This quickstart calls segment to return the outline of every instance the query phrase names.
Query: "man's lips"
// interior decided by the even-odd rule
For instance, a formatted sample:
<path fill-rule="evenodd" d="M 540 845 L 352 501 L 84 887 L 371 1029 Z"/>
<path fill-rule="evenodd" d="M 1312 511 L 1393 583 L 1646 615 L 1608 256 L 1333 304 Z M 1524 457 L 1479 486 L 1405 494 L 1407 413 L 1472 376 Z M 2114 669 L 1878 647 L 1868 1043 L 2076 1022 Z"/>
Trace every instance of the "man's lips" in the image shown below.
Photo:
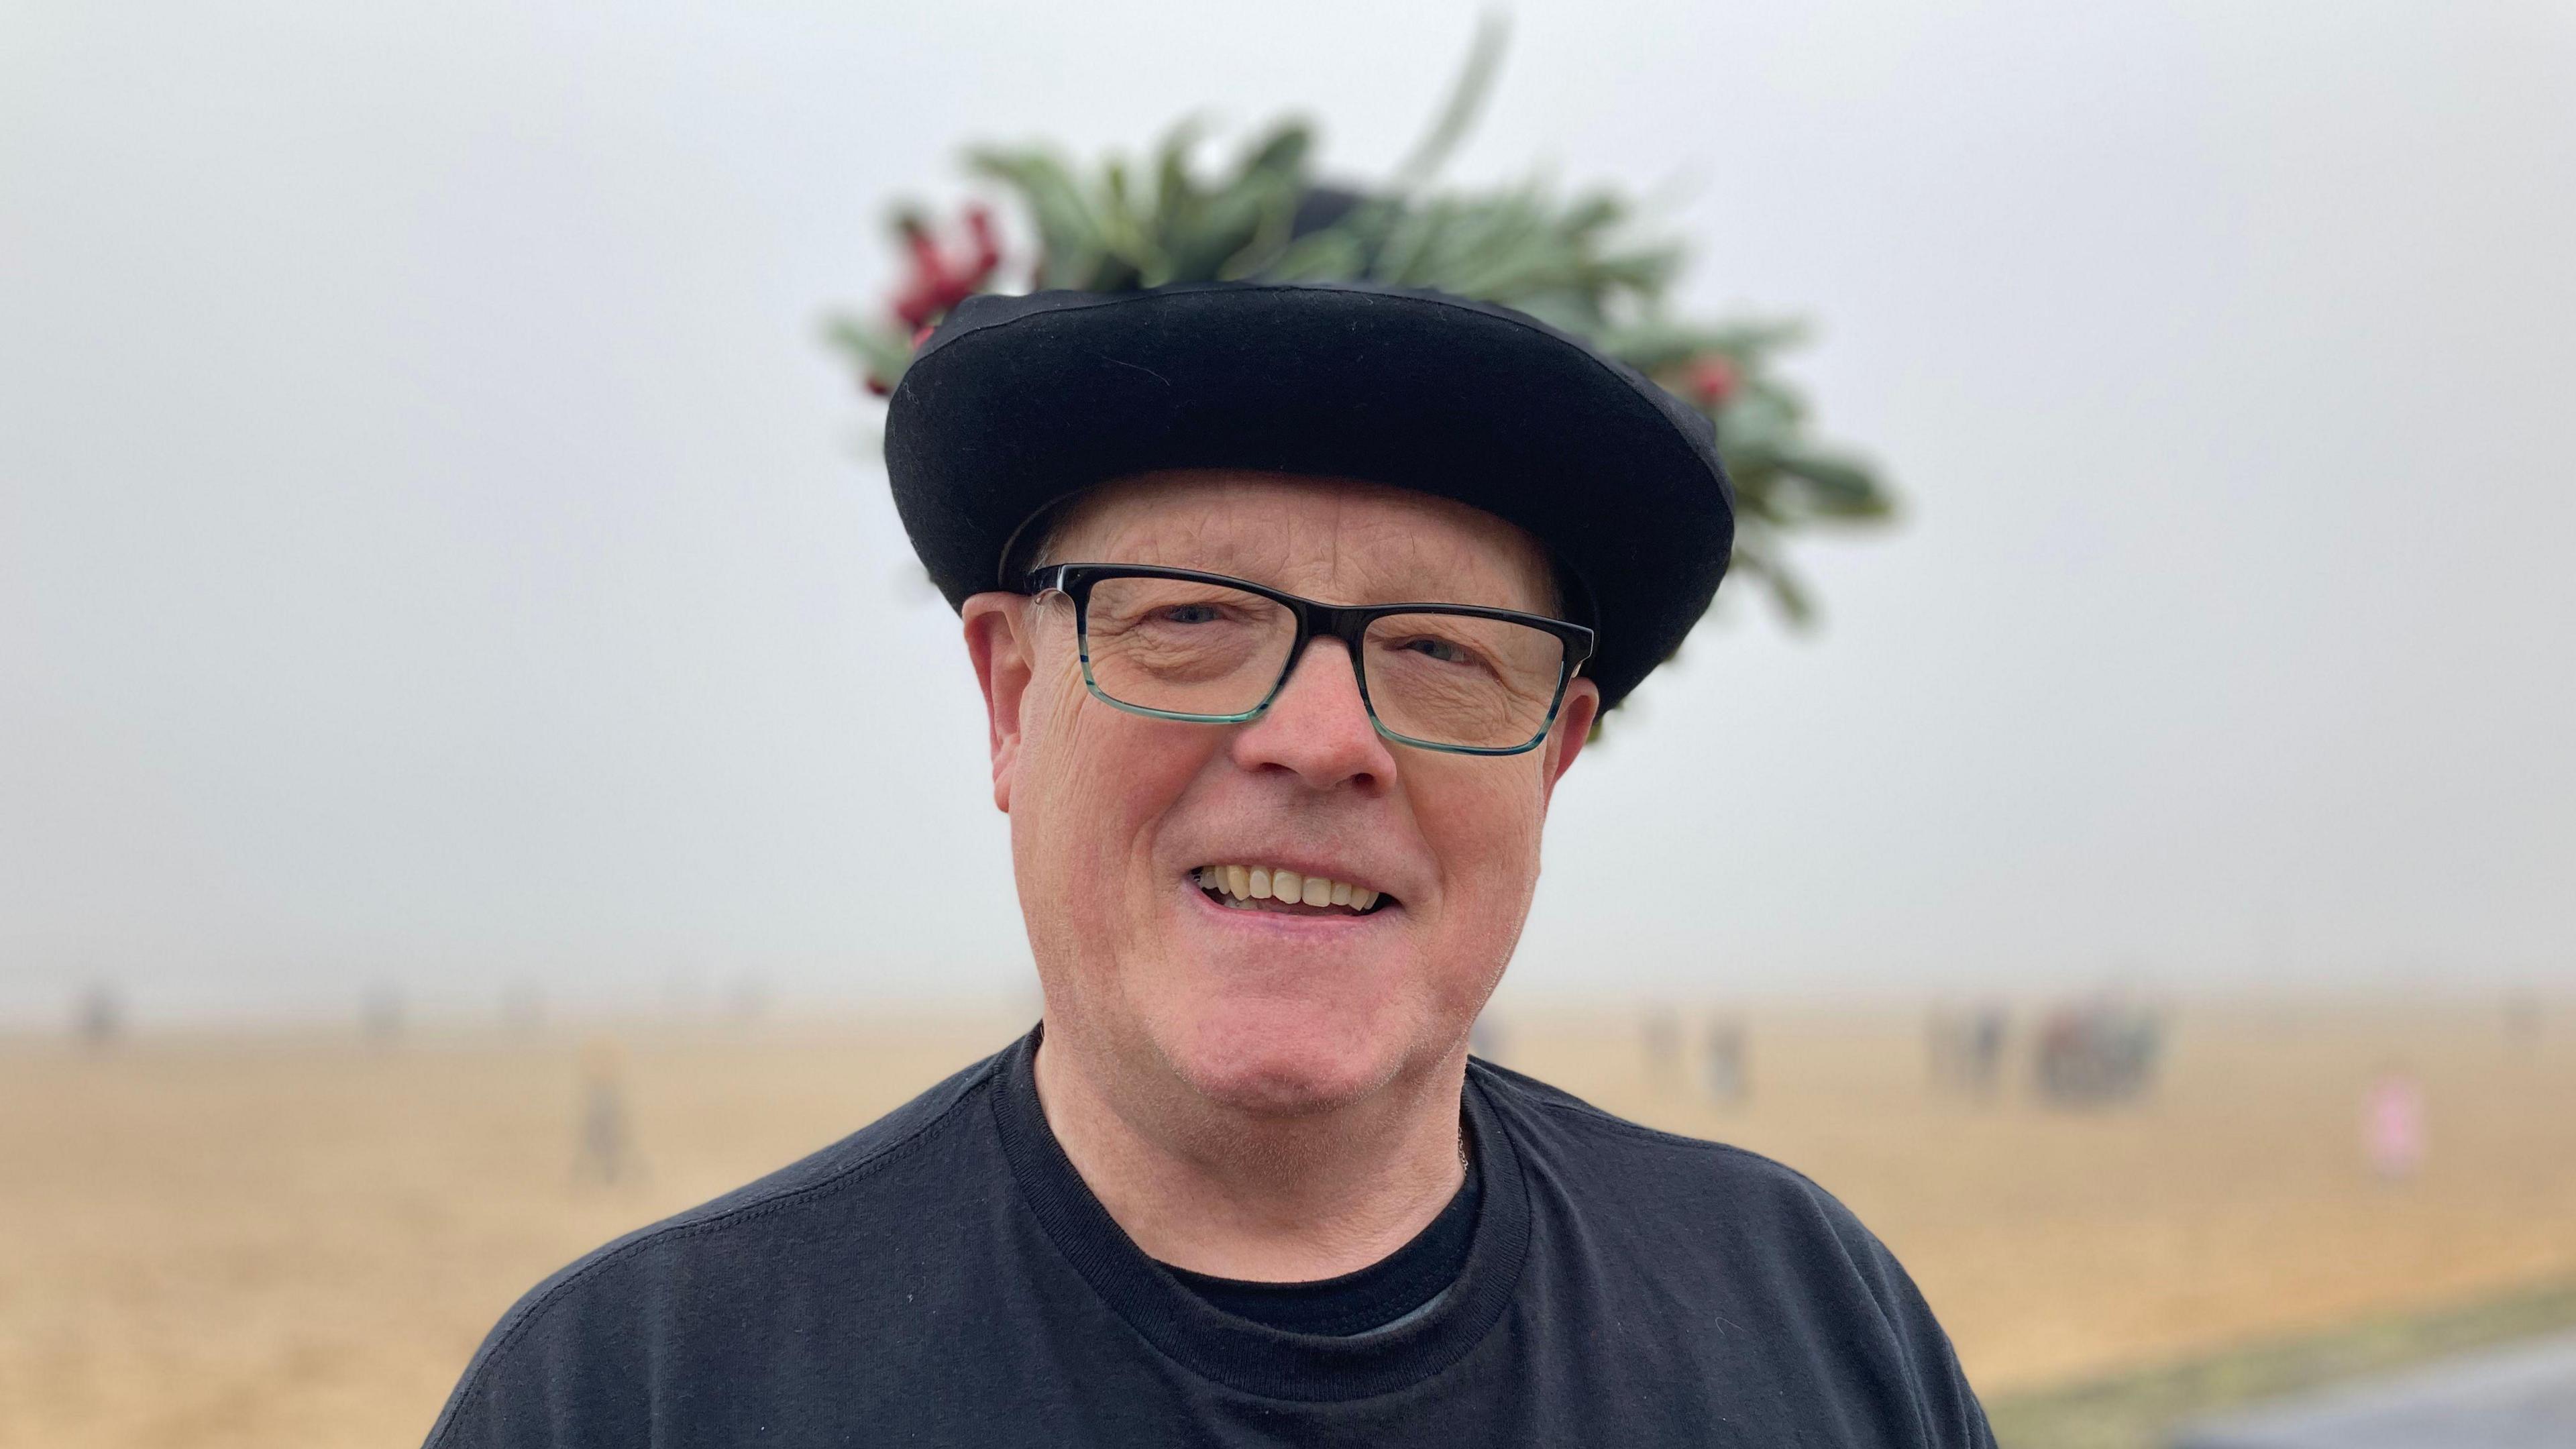
<path fill-rule="evenodd" d="M 1372 914 L 1396 904 L 1393 897 L 1364 883 L 1299 872 L 1287 867 L 1235 864 L 1211 864 L 1191 873 L 1190 882 L 1215 904 L 1230 910 L 1325 918 L 1336 917 L 1350 918 Z"/>

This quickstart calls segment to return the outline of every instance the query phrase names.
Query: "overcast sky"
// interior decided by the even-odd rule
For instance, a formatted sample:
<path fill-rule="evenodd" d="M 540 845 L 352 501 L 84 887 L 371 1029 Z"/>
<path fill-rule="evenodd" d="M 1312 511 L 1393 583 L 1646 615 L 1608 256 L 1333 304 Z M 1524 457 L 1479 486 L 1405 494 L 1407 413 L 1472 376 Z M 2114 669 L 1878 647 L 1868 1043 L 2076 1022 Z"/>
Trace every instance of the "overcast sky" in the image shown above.
<path fill-rule="evenodd" d="M 1472 6 L 1360 4 L 125 4 L 0 2 L 0 1018 L 60 1020 L 79 982 L 113 979 L 147 1018 L 344 1011 L 378 981 L 457 1010 L 488 1010 L 518 981 L 584 1004 L 716 1001 L 752 980 L 782 1001 L 1018 991 L 1027 967 L 956 621 L 917 580 L 871 451 L 878 412 L 816 341 L 828 306 L 874 304 L 895 270 L 879 223 L 898 194 L 954 199 L 960 144 L 1049 136 L 1082 153 L 1140 145 L 1193 108 L 1240 128 L 1295 108 L 1319 121 L 1334 170 L 1380 176 L 1419 132 L 1471 35 Z M 1590 4 L 1522 4 L 1503 80 L 1456 177 L 1610 179 L 1671 194 L 1697 306 L 1812 317 L 1819 336 L 1795 362 L 1830 436 L 1883 461 L 1906 503 L 1901 528 L 1803 550 L 1827 617 L 1794 638 L 1748 593 L 1654 681 L 1560 793 L 1540 900 L 1508 991 L 1687 994 L 2439 983 L 2576 987 L 2576 479 L 2576 8 L 2565 4 Z"/>

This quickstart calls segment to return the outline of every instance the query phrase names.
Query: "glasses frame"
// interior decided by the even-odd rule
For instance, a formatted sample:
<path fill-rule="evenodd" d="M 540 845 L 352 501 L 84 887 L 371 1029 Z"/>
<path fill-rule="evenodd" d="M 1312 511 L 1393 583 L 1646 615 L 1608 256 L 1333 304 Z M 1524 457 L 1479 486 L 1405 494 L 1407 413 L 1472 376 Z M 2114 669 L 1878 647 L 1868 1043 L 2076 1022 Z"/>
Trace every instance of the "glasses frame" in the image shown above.
<path fill-rule="evenodd" d="M 1556 721 L 1569 684 L 1592 654 L 1597 633 L 1586 626 L 1522 611 L 1450 603 L 1420 602 L 1349 606 L 1327 604 L 1231 576 L 1186 569 L 1106 563 L 1060 563 L 1036 568 L 1023 578 L 1021 592 L 1036 597 L 1052 591 L 1064 594 L 1074 604 L 1078 646 L 1086 688 L 1095 699 L 1121 711 L 1149 718 L 1187 723 L 1240 724 L 1259 719 L 1271 706 L 1315 637 L 1333 637 L 1344 644 L 1365 709 L 1376 732 L 1392 742 L 1435 752 L 1491 757 L 1524 754 L 1544 742 Z M 1200 714 L 1161 710 L 1121 701 L 1106 693 L 1094 678 L 1088 644 L 1088 605 L 1094 584 L 1116 578 L 1151 578 L 1203 583 L 1264 597 L 1288 609 L 1296 623 L 1296 635 L 1278 678 L 1254 708 L 1235 714 Z M 1370 697 L 1363 656 L 1364 632 L 1374 620 L 1393 615 L 1426 613 L 1488 619 L 1524 625 L 1557 636 L 1566 651 L 1545 719 L 1530 740 L 1509 747 L 1479 747 L 1426 741 L 1392 729 L 1379 716 Z"/>

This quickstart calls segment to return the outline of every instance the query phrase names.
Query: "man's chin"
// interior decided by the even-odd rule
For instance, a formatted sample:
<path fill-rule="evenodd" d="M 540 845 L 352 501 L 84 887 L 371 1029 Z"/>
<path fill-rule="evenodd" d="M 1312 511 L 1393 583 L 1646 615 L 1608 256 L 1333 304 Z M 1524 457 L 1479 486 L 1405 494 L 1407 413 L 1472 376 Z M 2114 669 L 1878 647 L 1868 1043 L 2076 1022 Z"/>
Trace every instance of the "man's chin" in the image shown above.
<path fill-rule="evenodd" d="M 1387 1086 L 1402 1071 L 1403 1046 L 1376 1037 L 1361 1026 L 1339 1033 L 1322 1023 L 1273 1024 L 1266 1030 L 1259 1023 L 1201 1022 L 1163 1042 L 1164 1056 L 1179 1076 L 1202 1098 L 1230 1110 L 1254 1116 L 1293 1117 L 1330 1113 L 1361 1101 Z"/>

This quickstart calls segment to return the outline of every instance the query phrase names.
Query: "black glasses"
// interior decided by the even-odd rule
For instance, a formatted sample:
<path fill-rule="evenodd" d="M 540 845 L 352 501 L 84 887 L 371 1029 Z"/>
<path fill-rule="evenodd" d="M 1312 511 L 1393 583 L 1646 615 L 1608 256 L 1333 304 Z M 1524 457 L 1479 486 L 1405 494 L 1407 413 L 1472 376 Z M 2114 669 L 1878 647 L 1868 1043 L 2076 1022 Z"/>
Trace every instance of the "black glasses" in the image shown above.
<path fill-rule="evenodd" d="M 1473 755 L 1513 755 L 1533 749 L 1547 736 L 1570 680 L 1594 649 L 1593 629 L 1539 615 L 1470 605 L 1427 603 L 1336 607 L 1228 576 L 1178 569 L 1098 563 L 1042 566 L 1025 577 L 1023 593 L 1061 593 L 1072 601 L 1086 685 L 1094 697 L 1121 710 L 1165 720 L 1225 724 L 1253 721 L 1269 707 L 1310 640 L 1319 635 L 1340 639 L 1349 651 L 1362 699 L 1379 734 L 1410 747 Z"/>

